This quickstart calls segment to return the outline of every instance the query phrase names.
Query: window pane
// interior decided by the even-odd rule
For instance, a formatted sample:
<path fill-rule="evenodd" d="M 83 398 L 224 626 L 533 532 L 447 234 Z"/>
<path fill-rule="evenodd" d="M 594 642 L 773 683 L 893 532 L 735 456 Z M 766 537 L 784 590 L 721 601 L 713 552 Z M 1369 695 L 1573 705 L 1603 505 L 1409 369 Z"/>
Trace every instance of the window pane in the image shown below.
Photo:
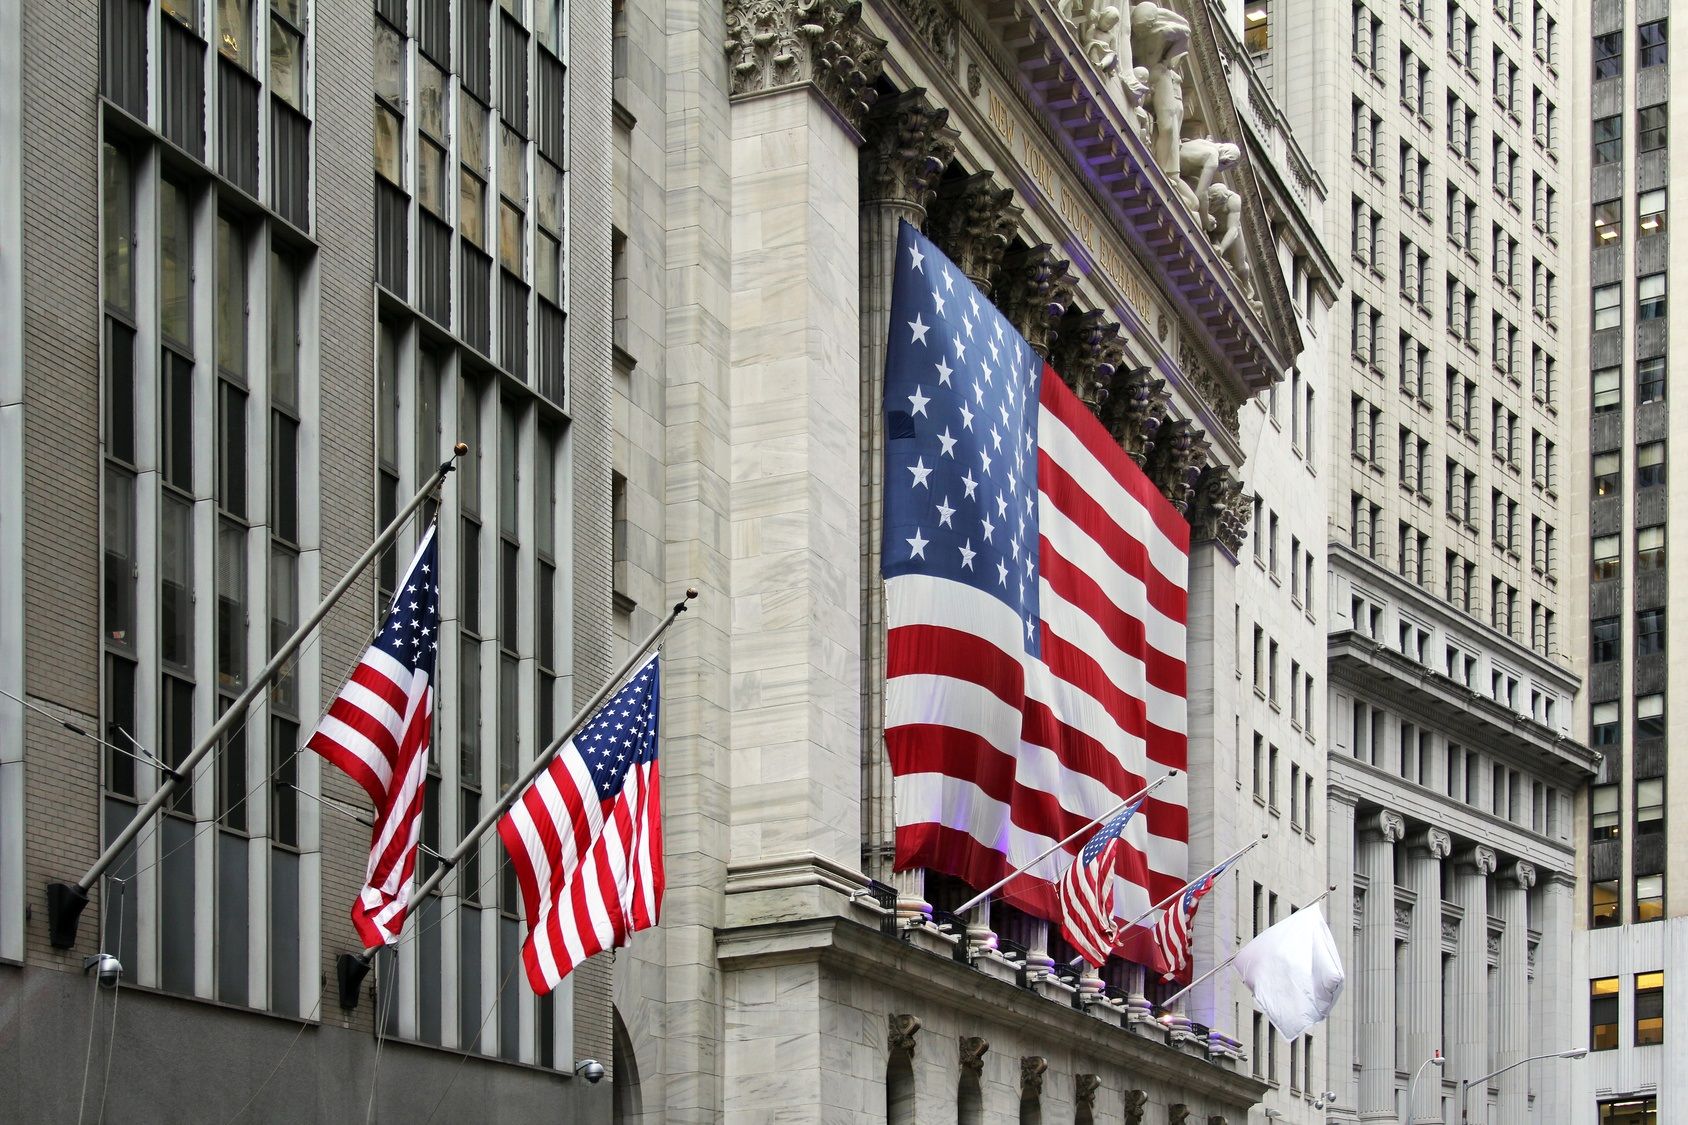
<path fill-rule="evenodd" d="M 402 114 L 406 109 L 405 58 L 404 40 L 399 33 L 379 18 L 374 24 L 374 91 L 377 97 L 391 104 Z"/>
<path fill-rule="evenodd" d="M 269 50 L 269 85 L 275 93 L 296 108 L 304 110 L 303 89 L 304 52 L 302 37 L 280 20 L 272 18 L 270 25 Z"/>
<path fill-rule="evenodd" d="M 475 245 L 484 249 L 486 242 L 485 199 L 485 183 L 465 168 L 460 170 L 459 185 L 459 226 L 464 238 Z"/>
<path fill-rule="evenodd" d="M 459 696 L 459 782 L 464 785 L 478 786 L 481 773 L 481 748 L 480 737 L 481 715 L 481 681 L 479 641 L 465 640 L 460 647 Z"/>
<path fill-rule="evenodd" d="M 298 466 L 298 422 L 286 415 L 277 412 L 272 414 L 271 519 L 272 532 L 278 538 L 294 544 L 299 542 Z"/>
<path fill-rule="evenodd" d="M 472 97 L 466 95 L 459 98 L 459 149 L 463 163 L 484 177 L 488 171 L 487 134 L 489 113 L 486 107 Z"/>
<path fill-rule="evenodd" d="M 219 522 L 217 540 L 216 613 L 218 686 L 225 690 L 237 690 L 244 685 L 246 660 L 246 528 L 225 519 Z"/>
<path fill-rule="evenodd" d="M 161 9 L 167 14 L 180 21 L 183 25 L 196 30 L 199 25 L 198 12 L 200 0 L 161 0 Z"/>
<path fill-rule="evenodd" d="M 103 178 L 102 195 L 104 300 L 110 306 L 132 314 L 134 305 L 133 248 L 135 234 L 133 206 L 133 174 L 127 156 L 114 146 L 107 144 L 103 146 Z"/>
<path fill-rule="evenodd" d="M 166 334 L 184 343 L 191 342 L 193 317 L 192 209 L 187 192 L 166 178 L 160 182 L 159 279 L 160 325 Z"/>
<path fill-rule="evenodd" d="M 291 550 L 278 547 L 271 550 L 269 581 L 269 622 L 268 651 L 272 656 L 295 631 L 299 621 L 298 598 L 298 558 Z M 296 684 L 297 662 L 291 661 L 274 682 L 271 691 L 272 706 L 290 715 L 297 712 Z"/>
<path fill-rule="evenodd" d="M 424 137 L 418 140 L 417 197 L 422 206 L 443 219 L 447 217 L 447 154 L 444 148 Z"/>
<path fill-rule="evenodd" d="M 443 143 L 447 140 L 446 123 L 448 119 L 448 90 L 446 74 L 443 70 L 425 58 L 419 58 L 417 63 L 418 81 L 417 121 L 420 128 L 437 140 Z"/>
<path fill-rule="evenodd" d="M 159 613 L 160 655 L 165 662 L 183 667 L 191 667 L 193 656 L 193 619 L 192 508 L 188 502 L 167 492 L 163 498 L 160 512 L 161 534 L 159 563 L 161 586 Z"/>
<path fill-rule="evenodd" d="M 106 658 L 106 696 L 103 729 L 103 736 L 107 744 L 105 786 L 110 793 L 133 797 L 136 793 L 136 749 L 132 739 L 136 725 L 136 665 L 128 659 L 109 654 Z"/>
<path fill-rule="evenodd" d="M 104 602 L 104 633 L 109 642 L 128 647 L 133 643 L 136 605 L 134 494 L 134 478 L 130 473 L 108 465 L 105 476 L 105 492 L 103 500 L 102 535 L 104 550 L 103 572 Z"/>
<path fill-rule="evenodd" d="M 217 0 L 217 16 L 218 46 L 221 53 L 249 71 L 254 67 L 252 56 L 252 19 L 251 0 Z"/>
<path fill-rule="evenodd" d="M 374 167 L 377 172 L 392 183 L 402 188 L 404 183 L 402 171 L 402 119 L 385 107 L 377 106 L 375 110 L 374 127 Z"/>
<path fill-rule="evenodd" d="M 298 411 L 298 306 L 297 277 L 291 264 L 279 254 L 272 253 L 269 286 L 269 348 L 270 396 L 274 404 Z"/>
<path fill-rule="evenodd" d="M 247 511 L 246 459 L 248 448 L 246 433 L 247 396 L 231 383 L 218 381 L 217 498 L 219 505 L 230 514 L 243 517 Z"/>

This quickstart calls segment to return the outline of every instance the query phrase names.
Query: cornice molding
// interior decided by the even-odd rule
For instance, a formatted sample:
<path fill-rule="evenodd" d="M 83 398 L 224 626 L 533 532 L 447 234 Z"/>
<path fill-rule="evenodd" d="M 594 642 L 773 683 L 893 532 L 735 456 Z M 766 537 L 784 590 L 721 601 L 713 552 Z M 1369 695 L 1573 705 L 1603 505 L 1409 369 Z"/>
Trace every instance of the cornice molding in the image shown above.
<path fill-rule="evenodd" d="M 874 85 L 881 73 L 886 43 L 861 28 L 861 0 L 724 0 L 725 48 L 729 58 L 733 99 L 811 85 L 859 136 L 863 118 L 877 97 Z"/>

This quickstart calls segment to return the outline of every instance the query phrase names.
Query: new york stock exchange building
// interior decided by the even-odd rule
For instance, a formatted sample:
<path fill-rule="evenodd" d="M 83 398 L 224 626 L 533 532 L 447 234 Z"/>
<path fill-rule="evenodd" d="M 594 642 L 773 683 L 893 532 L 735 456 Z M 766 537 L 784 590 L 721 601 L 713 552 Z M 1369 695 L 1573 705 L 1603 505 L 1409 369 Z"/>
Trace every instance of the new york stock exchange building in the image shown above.
<path fill-rule="evenodd" d="M 1186 812 L 1190 879 L 1262 833 L 1245 816 L 1241 710 L 1269 705 L 1248 688 L 1236 606 L 1254 597 L 1247 466 L 1272 443 L 1281 398 L 1298 446 L 1313 435 L 1305 334 L 1340 285 L 1316 236 L 1323 191 L 1283 128 L 1223 10 L 1185 2 L 729 0 L 723 5 L 624 0 L 616 14 L 616 608 L 623 637 L 638 638 L 686 584 L 706 594 L 668 641 L 663 764 L 668 886 L 662 925 L 616 953 L 611 977 L 617 1119 L 688 1121 L 1063 1121 L 1244 1122 L 1277 1085 L 1298 1091 L 1295 1118 L 1323 1120 L 1324 1043 L 1278 1041 L 1228 973 L 1159 1008 L 1176 987 L 1124 959 L 1087 973 L 1053 923 L 1001 902 L 956 912 L 979 888 L 948 870 L 894 870 L 897 814 L 886 744 L 887 619 L 881 521 L 898 480 L 887 479 L 885 385 L 899 231 L 919 230 L 1049 364 L 1188 528 L 1187 766 L 1176 785 Z M 1260 927 L 1324 892 L 1324 856 L 1314 841 L 1315 767 L 1279 770 L 1274 746 L 1270 801 L 1301 820 L 1263 843 L 1197 915 L 1192 966 L 1199 976 Z M 1309 492 L 1293 566 L 1298 607 L 1324 533 L 1323 499 Z M 1272 711 L 1283 679 L 1298 724 L 1315 713 L 1312 675 L 1281 676 L 1272 641 Z M 1323 657 L 1324 635 L 1306 610 L 1307 668 Z"/>

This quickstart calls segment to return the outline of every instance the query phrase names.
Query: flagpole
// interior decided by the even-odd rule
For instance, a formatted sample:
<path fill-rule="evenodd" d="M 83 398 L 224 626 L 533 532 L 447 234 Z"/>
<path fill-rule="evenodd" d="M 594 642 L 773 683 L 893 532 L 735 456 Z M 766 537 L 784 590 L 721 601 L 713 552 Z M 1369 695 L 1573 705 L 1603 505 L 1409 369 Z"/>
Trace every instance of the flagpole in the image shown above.
<path fill-rule="evenodd" d="M 1206 973 L 1159 1003 L 1158 1007 L 1164 1010 L 1197 986 L 1209 979 L 1235 960 L 1243 950 L 1239 949 L 1219 963 Z M 1330 895 L 1335 889 L 1334 884 L 1300 909 L 1305 910 L 1317 905 Z"/>
<path fill-rule="evenodd" d="M 1232 854 L 1224 860 L 1205 871 L 1195 880 L 1191 880 L 1150 908 L 1126 926 L 1122 927 L 1119 932 L 1123 934 L 1133 929 L 1157 911 L 1162 909 L 1184 893 L 1200 879 L 1205 877 L 1216 869 L 1229 866 L 1269 837 L 1265 832 L 1259 837 Z"/>
<path fill-rule="evenodd" d="M 149 800 L 110 843 L 76 884 L 50 883 L 47 890 L 50 944 L 56 949 L 74 948 L 80 916 L 87 904 L 89 890 L 171 798 L 183 782 L 191 779 L 198 763 L 213 751 L 225 734 L 243 720 L 251 704 L 263 693 L 371 562 L 390 546 L 413 514 L 441 488 L 447 476 L 457 468 L 457 460 L 468 452 L 467 444 L 457 443 L 448 457 L 353 564 L 310 615 L 287 640 L 173 771 L 167 772 Z"/>
<path fill-rule="evenodd" d="M 1179 771 L 1174 768 L 1132 796 L 1128 797 L 1047 849 L 1019 869 L 1011 873 L 956 908 L 955 913 L 961 915 L 989 897 L 1019 875 L 1113 816 L 1129 805 L 1144 798 L 1163 783 L 1178 775 Z"/>
<path fill-rule="evenodd" d="M 412 893 L 410 901 L 421 902 L 434 892 L 450 871 L 456 868 L 478 845 L 481 837 L 493 827 L 520 795 L 549 765 L 558 752 L 574 737 L 637 664 L 644 658 L 698 595 L 696 588 L 688 588 L 683 599 L 675 603 L 663 620 L 654 628 L 639 647 L 572 718 L 565 730 L 546 747 L 520 777 L 499 798 L 477 824 L 464 835 L 456 847 Z M 386 946 L 370 946 L 361 954 L 343 954 L 340 959 L 342 1007 L 356 1007 L 356 982 L 361 980 L 375 954 Z M 347 1004 L 347 974 L 353 974 L 351 1004 Z M 355 969 L 348 961 L 358 963 Z"/>

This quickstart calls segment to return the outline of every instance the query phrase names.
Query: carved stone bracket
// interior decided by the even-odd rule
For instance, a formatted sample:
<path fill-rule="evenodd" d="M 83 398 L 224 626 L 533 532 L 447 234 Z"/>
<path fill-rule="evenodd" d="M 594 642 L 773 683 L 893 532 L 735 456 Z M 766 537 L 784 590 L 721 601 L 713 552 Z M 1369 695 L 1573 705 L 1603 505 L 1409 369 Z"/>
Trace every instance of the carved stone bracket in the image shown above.
<path fill-rule="evenodd" d="M 1098 414 L 1124 356 L 1124 344 L 1119 323 L 1108 319 L 1103 311 L 1068 308 L 1056 330 L 1049 354 L 1050 363 L 1075 394 Z"/>
<path fill-rule="evenodd" d="M 1146 1091 L 1139 1089 L 1129 1089 L 1124 1092 L 1124 1119 L 1125 1125 L 1142 1125 L 1148 1102 L 1148 1095 Z"/>
<path fill-rule="evenodd" d="M 864 142 L 860 150 L 860 201 L 863 205 L 880 201 L 902 202 L 925 208 L 941 173 L 952 157 L 959 133 L 948 125 L 949 110 L 931 105 L 924 89 L 915 88 L 878 102 L 867 114 L 863 123 Z"/>
<path fill-rule="evenodd" d="M 1000 267 L 1005 250 L 1018 225 L 1023 210 L 1013 203 L 1013 189 L 999 186 L 991 172 L 980 172 L 941 184 L 928 209 L 927 234 L 970 280 L 989 294 Z"/>
<path fill-rule="evenodd" d="M 889 1015 L 888 1048 L 890 1052 L 906 1052 L 912 1055 L 916 1046 L 915 1036 L 921 1029 L 922 1023 L 918 1017 L 911 1014 L 902 1013 Z"/>
<path fill-rule="evenodd" d="M 876 98 L 874 84 L 882 72 L 885 43 L 861 28 L 861 0 L 725 0 L 726 49 L 732 71 L 732 93 L 737 97 L 812 83 L 850 125 L 860 130 L 863 117 Z"/>
<path fill-rule="evenodd" d="M 1187 1125 L 1190 1117 L 1190 1111 L 1187 1105 L 1180 1103 L 1174 1103 L 1168 1107 L 1168 1125 Z"/>
<path fill-rule="evenodd" d="M 1186 419 L 1161 424 L 1157 429 L 1153 443 L 1143 464 L 1144 472 L 1179 513 L 1188 512 L 1195 472 L 1205 458 L 1205 434 Z"/>
<path fill-rule="evenodd" d="M 1047 1058 L 1040 1056 L 1024 1056 L 1021 1060 L 1021 1097 L 1036 1097 L 1041 1095 L 1048 1066 Z"/>
<path fill-rule="evenodd" d="M 1169 397 L 1164 380 L 1152 376 L 1146 367 L 1115 370 L 1107 394 L 1100 405 L 1098 416 L 1109 433 L 1140 466 L 1145 463 L 1152 442 L 1166 416 Z"/>
<path fill-rule="evenodd" d="M 987 1039 L 977 1036 L 961 1036 L 959 1042 L 959 1060 L 961 1068 L 976 1075 L 982 1073 L 984 1056 L 990 1047 Z"/>
<path fill-rule="evenodd" d="M 1252 498 L 1243 492 L 1241 483 L 1235 479 L 1230 468 L 1222 465 L 1210 464 L 1201 470 L 1196 479 L 1188 517 L 1194 542 L 1212 540 L 1220 543 L 1234 556 L 1240 552 L 1249 530 Z"/>
<path fill-rule="evenodd" d="M 995 302 L 1011 325 L 1026 339 L 1040 356 L 1049 357 L 1051 336 L 1072 299 L 1077 280 L 1072 273 L 1069 262 L 1059 257 L 1048 243 L 1006 253 L 995 289 Z"/>

